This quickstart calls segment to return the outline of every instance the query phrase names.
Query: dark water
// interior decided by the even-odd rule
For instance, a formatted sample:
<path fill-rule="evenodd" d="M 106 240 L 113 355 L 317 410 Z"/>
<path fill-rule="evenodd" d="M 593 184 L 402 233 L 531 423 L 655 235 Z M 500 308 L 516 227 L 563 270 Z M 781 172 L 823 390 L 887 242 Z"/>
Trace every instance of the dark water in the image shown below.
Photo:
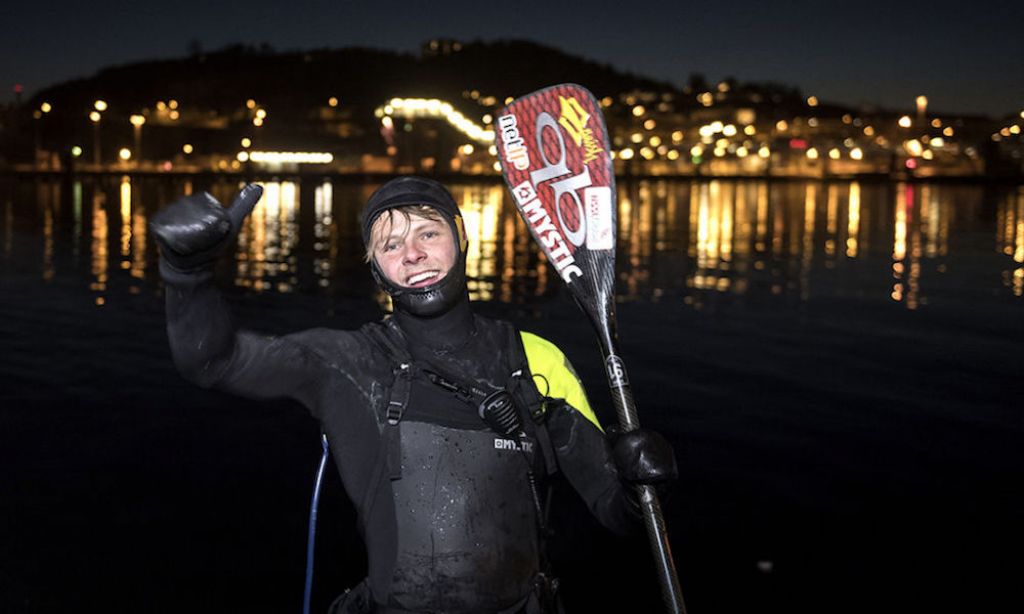
<path fill-rule="evenodd" d="M 1012 611 L 1020 607 L 1024 509 L 1024 367 L 1024 189 L 1009 186 L 796 182 L 652 181 L 620 185 L 619 316 L 623 349 L 644 423 L 665 432 L 682 454 L 682 476 L 665 509 L 690 612 Z M 158 206 L 187 191 L 206 189 L 228 201 L 238 185 L 150 179 L 68 182 L 24 178 L 0 183 L 0 612 L 53 612 L 80 609 L 121 612 L 296 611 L 301 606 L 305 513 L 318 451 L 316 425 L 296 405 L 246 401 L 193 388 L 174 373 L 166 346 L 156 252 L 145 223 Z M 319 181 L 267 184 L 267 192 L 218 275 L 240 326 L 276 333 L 315 326 L 353 327 L 378 316 L 383 302 L 362 262 L 357 215 L 373 184 Z M 559 343 L 577 367 L 604 422 L 612 420 L 593 337 L 536 251 L 498 184 L 454 185 L 470 233 L 472 293 L 484 313 L 510 319 Z M 554 551 L 571 611 L 658 612 L 659 601 L 643 540 L 616 540 L 594 525 L 570 495 L 561 498 Z M 352 514 L 334 476 L 327 477 L 315 594 L 320 607 L 365 572 Z"/>

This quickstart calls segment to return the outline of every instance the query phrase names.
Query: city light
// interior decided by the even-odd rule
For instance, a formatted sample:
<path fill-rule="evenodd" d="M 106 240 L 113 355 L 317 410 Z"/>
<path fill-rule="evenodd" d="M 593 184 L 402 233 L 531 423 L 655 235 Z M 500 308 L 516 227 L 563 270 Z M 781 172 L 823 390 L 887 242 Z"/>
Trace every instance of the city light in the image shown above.
<path fill-rule="evenodd" d="M 819 103 L 817 97 L 812 95 L 807 98 L 807 105 L 811 107 L 817 107 Z"/>
<path fill-rule="evenodd" d="M 82 147 L 76 145 L 71 148 L 71 153 L 72 157 L 77 158 L 81 156 L 83 152 L 83 151 Z"/>
<path fill-rule="evenodd" d="M 477 125 L 458 111 L 449 103 L 438 99 L 392 98 L 387 105 L 375 109 L 375 116 L 382 118 L 391 115 L 413 118 L 422 117 L 443 118 L 461 132 L 473 140 L 485 144 L 494 142 L 494 130 L 486 130 L 482 127 Z"/>
<path fill-rule="evenodd" d="M 758 152 L 758 156 L 765 159 L 769 158 L 771 153 L 769 148 L 763 145 L 759 148 Z"/>
<path fill-rule="evenodd" d="M 247 148 L 251 147 L 252 143 L 251 139 L 247 137 L 243 137 L 240 142 L 240 143 L 243 148 Z"/>
<path fill-rule="evenodd" d="M 859 161 L 863 159 L 863 151 L 859 147 L 855 147 L 850 151 L 850 155 L 851 159 Z"/>
<path fill-rule="evenodd" d="M 194 149 L 193 145 L 189 144 L 184 144 L 182 148 L 183 153 L 188 154 L 189 154 L 193 153 Z"/>
<path fill-rule="evenodd" d="M 943 131 L 943 135 L 947 137 L 953 137 L 954 135 L 954 129 L 951 127 L 945 127 Z"/>
<path fill-rule="evenodd" d="M 131 159 L 132 154 L 130 150 L 126 148 L 121 148 L 118 154 L 119 158 L 123 161 L 127 161 Z"/>
<path fill-rule="evenodd" d="M 928 99 L 925 95 L 920 95 L 916 97 L 915 103 L 916 101 L 917 112 L 919 116 L 924 116 L 926 112 L 928 103 Z"/>
<path fill-rule="evenodd" d="M 471 144 L 465 144 L 460 148 L 461 152 L 465 155 L 471 155 L 474 151 L 474 146 Z"/>
<path fill-rule="evenodd" d="M 92 122 L 96 123 L 100 122 L 101 118 L 101 113 L 97 111 L 91 111 L 89 114 L 89 118 Z"/>
<path fill-rule="evenodd" d="M 142 115 L 134 114 L 130 116 L 129 120 L 132 125 L 136 127 L 140 127 L 145 124 L 146 118 Z"/>
<path fill-rule="evenodd" d="M 43 102 L 40 106 L 40 110 L 44 113 L 48 113 L 52 110 L 52 106 L 51 104 L 47 102 Z"/>
<path fill-rule="evenodd" d="M 94 109 L 99 112 L 102 112 L 108 109 L 108 104 L 103 100 L 96 100 L 94 103 Z"/>
<path fill-rule="evenodd" d="M 328 106 L 332 107 L 337 107 L 339 103 L 339 101 L 337 97 L 331 96 L 328 100 Z"/>
<path fill-rule="evenodd" d="M 912 121 L 908 114 L 900 117 L 898 121 L 898 125 L 903 128 L 910 128 L 912 125 Z"/>
<path fill-rule="evenodd" d="M 640 117 L 644 115 L 646 110 L 642 105 L 633 106 L 632 113 L 635 117 Z"/>
<path fill-rule="evenodd" d="M 629 160 L 633 158 L 635 154 L 632 148 L 624 148 L 619 154 L 619 158 L 625 160 Z"/>
<path fill-rule="evenodd" d="M 292 152 L 270 151 L 254 151 L 249 154 L 249 160 L 254 162 L 270 164 L 291 163 L 316 164 L 324 164 L 332 162 L 334 158 L 331 153 L 323 152 Z"/>
<path fill-rule="evenodd" d="M 806 152 L 806 158 L 813 160 L 817 160 L 819 157 L 819 153 L 815 147 L 809 147 Z"/>

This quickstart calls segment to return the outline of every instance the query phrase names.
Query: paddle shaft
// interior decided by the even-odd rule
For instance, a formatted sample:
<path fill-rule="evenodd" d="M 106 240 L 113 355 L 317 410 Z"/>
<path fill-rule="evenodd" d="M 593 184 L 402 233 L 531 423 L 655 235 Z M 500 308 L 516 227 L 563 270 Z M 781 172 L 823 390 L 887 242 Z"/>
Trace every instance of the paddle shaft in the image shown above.
<path fill-rule="evenodd" d="M 672 614 L 685 614 L 686 610 L 678 577 L 673 560 L 666 527 L 659 500 L 653 486 L 639 484 L 636 489 L 647 533 L 654 557 L 666 611 Z M 595 321 L 613 402 L 621 429 L 627 432 L 639 428 L 636 406 L 630 387 L 627 372 L 617 350 L 614 314 L 605 311 L 601 321 Z"/>

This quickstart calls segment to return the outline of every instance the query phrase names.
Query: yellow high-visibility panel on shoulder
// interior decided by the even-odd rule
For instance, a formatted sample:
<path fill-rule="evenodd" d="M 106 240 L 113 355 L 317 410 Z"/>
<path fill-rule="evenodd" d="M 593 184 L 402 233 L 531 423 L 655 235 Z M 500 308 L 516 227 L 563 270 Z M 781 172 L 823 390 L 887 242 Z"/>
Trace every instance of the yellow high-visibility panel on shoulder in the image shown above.
<path fill-rule="evenodd" d="M 542 395 L 563 399 L 601 430 L 601 426 L 587 399 L 584 389 L 571 365 L 560 349 L 552 343 L 534 334 L 522 331 L 520 333 L 531 373 L 535 376 L 534 381 Z"/>

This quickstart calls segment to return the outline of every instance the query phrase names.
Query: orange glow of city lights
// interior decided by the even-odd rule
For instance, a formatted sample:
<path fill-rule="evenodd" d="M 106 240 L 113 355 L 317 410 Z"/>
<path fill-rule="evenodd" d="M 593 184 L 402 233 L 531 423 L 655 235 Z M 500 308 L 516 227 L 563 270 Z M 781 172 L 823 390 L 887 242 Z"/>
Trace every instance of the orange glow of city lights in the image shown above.
<path fill-rule="evenodd" d="M 910 128 L 912 125 L 912 119 L 907 115 L 903 115 L 905 116 L 900 117 L 898 121 L 898 125 L 903 128 Z"/>
<path fill-rule="evenodd" d="M 638 105 L 634 107 L 633 106 L 632 113 L 635 117 L 639 117 L 644 115 L 645 111 L 645 109 L 642 105 Z"/>
<path fill-rule="evenodd" d="M 184 144 L 182 148 L 183 153 L 188 154 L 189 154 L 193 153 L 194 149 L 193 145 L 189 144 Z"/>
<path fill-rule="evenodd" d="M 40 110 L 44 113 L 48 113 L 52 110 L 52 106 L 51 104 L 47 102 L 43 102 L 40 106 Z"/>
<path fill-rule="evenodd" d="M 126 161 L 130 160 L 132 155 L 130 150 L 126 148 L 121 148 L 118 155 L 121 160 Z"/>
<path fill-rule="evenodd" d="M 94 103 L 94 109 L 99 112 L 102 112 L 108 109 L 108 104 L 103 100 L 96 100 Z"/>
<path fill-rule="evenodd" d="M 97 111 L 93 111 L 89 113 L 89 118 L 92 122 L 96 123 L 100 122 L 101 118 L 101 113 Z"/>
<path fill-rule="evenodd" d="M 140 127 L 145 124 L 146 120 L 144 116 L 138 114 L 134 114 L 130 116 L 129 120 L 132 125 L 136 127 Z"/>

